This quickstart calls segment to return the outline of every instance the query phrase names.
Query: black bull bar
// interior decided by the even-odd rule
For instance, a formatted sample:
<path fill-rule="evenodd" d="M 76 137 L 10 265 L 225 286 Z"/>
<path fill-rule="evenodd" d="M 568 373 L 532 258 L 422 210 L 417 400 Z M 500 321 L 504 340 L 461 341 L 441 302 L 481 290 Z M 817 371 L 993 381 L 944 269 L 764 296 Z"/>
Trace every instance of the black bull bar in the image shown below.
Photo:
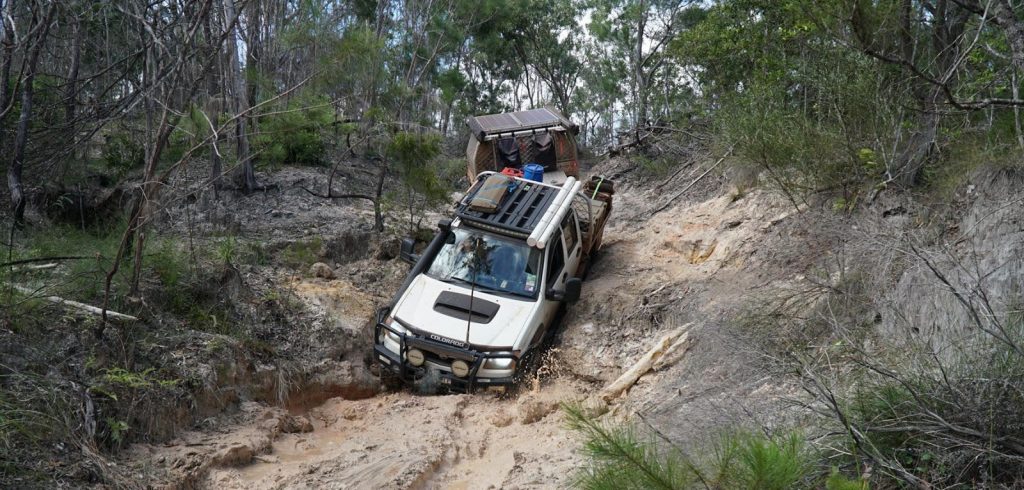
<path fill-rule="evenodd" d="M 374 333 L 374 352 L 376 361 L 381 364 L 383 369 L 388 369 L 399 376 L 404 382 L 413 383 L 423 378 L 429 370 L 434 370 L 439 377 L 441 385 L 454 392 L 470 393 L 479 388 L 507 386 L 514 383 L 514 376 L 495 378 L 477 378 L 477 374 L 487 360 L 494 359 L 517 359 L 514 353 L 484 351 L 468 347 L 460 347 L 407 332 L 400 332 L 384 322 L 391 308 L 382 308 L 377 312 Z M 437 362 L 431 360 L 424 362 L 423 366 L 413 366 L 406 361 L 408 351 L 414 347 L 425 353 L 431 353 L 445 360 L 463 360 L 469 367 L 468 374 L 464 377 L 455 376 L 453 372 L 447 372 L 428 367 L 427 362 Z M 395 334 L 399 339 L 400 351 L 396 354 L 383 345 L 385 331 Z"/>

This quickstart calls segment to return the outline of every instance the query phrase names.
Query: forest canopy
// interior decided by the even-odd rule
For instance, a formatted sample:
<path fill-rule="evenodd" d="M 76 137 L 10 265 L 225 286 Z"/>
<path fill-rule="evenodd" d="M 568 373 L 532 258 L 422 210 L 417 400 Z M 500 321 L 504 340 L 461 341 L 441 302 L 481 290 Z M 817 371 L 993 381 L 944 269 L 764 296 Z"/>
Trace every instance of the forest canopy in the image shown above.
<path fill-rule="evenodd" d="M 340 1 L 185 0 L 153 2 L 3 1 L 0 33 L 0 139 L 12 230 L 25 226 L 28 207 L 51 209 L 73 189 L 100 182 L 132 194 L 117 264 L 130 250 L 166 192 L 182 197 L 205 191 L 252 193 L 274 188 L 257 176 L 259 171 L 291 165 L 336 167 L 340 161 L 357 161 L 377 177 L 376 190 L 334 188 L 334 171 L 322 196 L 373 201 L 378 230 L 383 230 L 382 196 L 394 183 L 431 203 L 447 192 L 441 182 L 459 173 L 440 161 L 464 143 L 466 116 L 552 105 L 581 126 L 580 143 L 600 155 L 610 146 L 645 152 L 650 134 L 691 135 L 730 158 L 730 165 L 752 171 L 798 204 L 812 193 L 836 193 L 850 205 L 890 188 L 948 187 L 975 164 L 1009 162 L 1024 147 L 1019 80 L 1024 63 L 1024 26 L 1019 8 L 1007 0 L 907 1 L 626 0 Z M 209 169 L 203 178 L 177 178 L 188 162 L 203 162 Z"/>

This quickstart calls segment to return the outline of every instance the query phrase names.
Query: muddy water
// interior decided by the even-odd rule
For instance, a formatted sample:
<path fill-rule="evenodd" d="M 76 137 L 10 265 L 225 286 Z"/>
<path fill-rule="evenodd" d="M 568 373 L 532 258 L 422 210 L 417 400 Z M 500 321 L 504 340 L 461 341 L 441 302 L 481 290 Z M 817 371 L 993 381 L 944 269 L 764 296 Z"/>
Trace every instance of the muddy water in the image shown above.
<path fill-rule="evenodd" d="M 574 438 L 564 430 L 558 402 L 579 397 L 579 389 L 557 381 L 540 393 L 527 393 L 515 398 L 503 399 L 488 395 L 417 396 L 406 393 L 394 393 L 367 400 L 353 401 L 335 398 L 307 413 L 314 430 L 307 433 L 281 434 L 246 467 L 212 469 L 203 485 L 211 488 L 258 489 L 287 488 L 467 488 L 556 488 L 565 486 L 577 462 Z"/>

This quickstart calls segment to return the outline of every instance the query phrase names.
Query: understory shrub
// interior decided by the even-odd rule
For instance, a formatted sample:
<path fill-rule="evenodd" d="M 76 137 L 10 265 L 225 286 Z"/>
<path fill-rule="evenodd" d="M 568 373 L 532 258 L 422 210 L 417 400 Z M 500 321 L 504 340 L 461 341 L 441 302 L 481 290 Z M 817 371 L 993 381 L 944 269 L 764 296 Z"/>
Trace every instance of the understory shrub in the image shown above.
<path fill-rule="evenodd" d="M 334 119 L 331 105 L 322 96 L 312 98 L 298 98 L 276 111 L 260 116 L 258 120 L 259 132 L 253 141 L 259 163 L 272 166 L 291 165 L 318 166 L 327 164 L 325 160 L 326 145 L 324 132 L 328 130 Z"/>
<path fill-rule="evenodd" d="M 564 407 L 569 427 L 582 435 L 584 452 L 589 460 L 576 476 L 576 486 L 588 489 L 665 489 L 710 488 L 764 490 L 820 487 L 826 485 L 830 488 L 867 488 L 858 481 L 850 480 L 838 473 L 828 474 L 820 470 L 815 459 L 817 455 L 797 431 L 772 435 L 736 430 L 727 431 L 718 438 L 706 454 L 687 454 L 671 444 L 630 424 L 610 425 L 598 421 L 579 406 L 569 405 Z M 857 487 L 842 487 L 853 483 Z"/>

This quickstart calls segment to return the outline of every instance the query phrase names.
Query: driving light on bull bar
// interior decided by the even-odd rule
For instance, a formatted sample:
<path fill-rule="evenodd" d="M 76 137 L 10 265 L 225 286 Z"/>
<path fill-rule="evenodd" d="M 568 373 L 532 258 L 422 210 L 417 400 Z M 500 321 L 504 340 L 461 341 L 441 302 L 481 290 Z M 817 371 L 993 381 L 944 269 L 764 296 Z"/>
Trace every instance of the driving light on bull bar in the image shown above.
<path fill-rule="evenodd" d="M 509 358 L 489 358 L 484 361 L 483 368 L 488 369 L 496 369 L 501 370 L 514 369 L 516 364 L 515 359 Z"/>
<path fill-rule="evenodd" d="M 424 353 L 418 349 L 412 348 L 407 353 L 407 359 L 410 364 L 417 367 L 424 365 L 425 358 Z"/>
<path fill-rule="evenodd" d="M 466 377 L 469 372 L 469 365 L 465 361 L 461 360 L 455 360 L 451 365 L 451 369 L 453 374 L 458 377 Z"/>

